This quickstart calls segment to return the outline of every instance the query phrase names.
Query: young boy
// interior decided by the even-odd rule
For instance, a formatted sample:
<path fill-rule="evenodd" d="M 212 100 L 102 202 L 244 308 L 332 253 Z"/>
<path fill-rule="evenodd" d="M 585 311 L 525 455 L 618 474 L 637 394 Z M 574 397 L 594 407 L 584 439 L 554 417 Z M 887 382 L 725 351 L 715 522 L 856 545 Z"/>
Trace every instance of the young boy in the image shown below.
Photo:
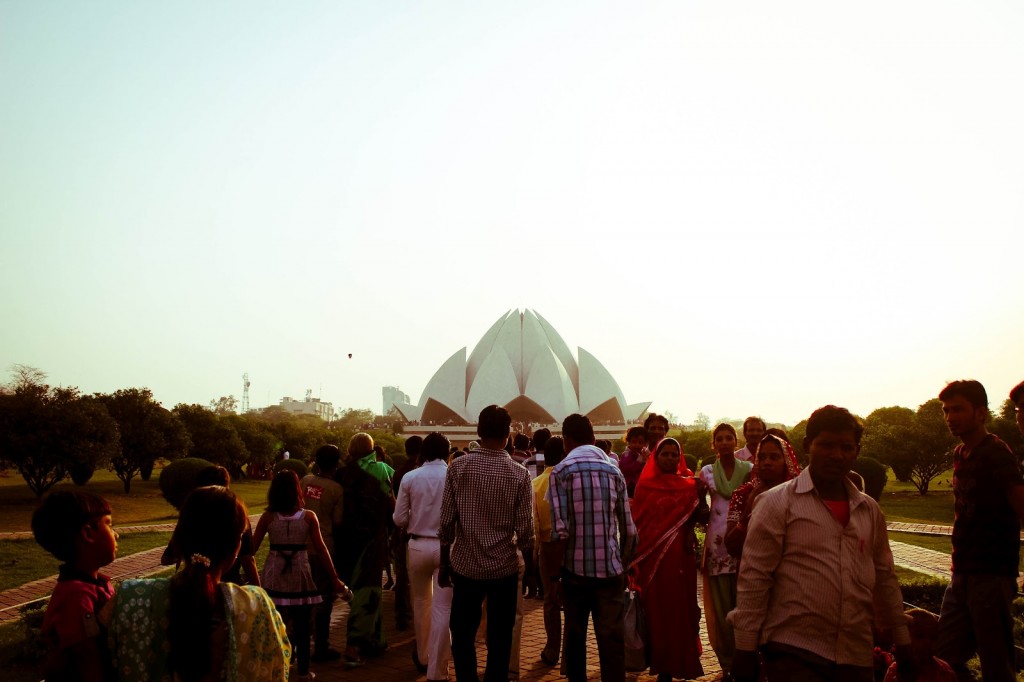
<path fill-rule="evenodd" d="M 909 655 L 913 659 L 918 682 L 956 682 L 957 678 L 955 674 L 948 664 L 932 655 L 933 641 L 938 629 L 938 620 L 933 614 L 917 608 L 906 611 L 911 620 L 908 626 L 911 640 Z M 893 662 L 889 668 L 885 677 L 885 682 L 899 682 L 898 662 Z"/>
<path fill-rule="evenodd" d="M 47 496 L 32 516 L 32 530 L 39 545 L 64 563 L 60 566 L 58 581 L 44 616 L 41 634 L 50 646 L 45 668 L 47 680 L 81 680 L 91 682 L 113 678 L 96 614 L 114 596 L 110 578 L 99 573 L 100 568 L 111 563 L 116 555 L 118 535 L 112 528 L 111 508 L 103 498 L 86 492 L 59 490 Z"/>

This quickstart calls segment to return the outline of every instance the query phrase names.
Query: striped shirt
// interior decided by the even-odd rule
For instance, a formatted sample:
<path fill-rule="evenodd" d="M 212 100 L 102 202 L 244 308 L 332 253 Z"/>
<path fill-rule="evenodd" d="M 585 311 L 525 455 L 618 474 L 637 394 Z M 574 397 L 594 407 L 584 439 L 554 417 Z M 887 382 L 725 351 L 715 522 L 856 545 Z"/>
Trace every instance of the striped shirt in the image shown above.
<path fill-rule="evenodd" d="M 734 629 L 736 648 L 748 652 L 769 641 L 804 649 L 838 664 L 872 666 L 873 643 L 872 626 L 892 630 L 896 644 L 909 643 L 900 589 L 896 578 L 884 518 L 876 502 L 846 481 L 850 518 L 845 527 L 839 524 L 816 491 L 808 467 L 799 476 L 760 495 L 750 518 L 738 580 L 737 608 L 727 616 Z"/>
<path fill-rule="evenodd" d="M 565 459 L 550 471 L 548 498 L 550 503 L 553 533 L 566 542 L 564 566 L 575 575 L 594 578 L 603 578 L 621 575 L 624 571 L 622 558 L 631 554 L 635 548 L 637 537 L 628 502 L 625 479 L 617 465 L 598 448 L 592 445 L 582 445 L 571 451 Z"/>
<path fill-rule="evenodd" d="M 477 580 L 502 578 L 517 574 L 519 570 L 517 547 L 526 555 L 534 544 L 533 509 L 533 490 L 529 473 L 523 465 L 513 462 L 505 450 L 492 450 L 480 448 L 455 459 L 448 468 L 442 497 L 439 534 L 440 544 L 452 546 L 450 555 L 452 570 L 457 574 Z"/>

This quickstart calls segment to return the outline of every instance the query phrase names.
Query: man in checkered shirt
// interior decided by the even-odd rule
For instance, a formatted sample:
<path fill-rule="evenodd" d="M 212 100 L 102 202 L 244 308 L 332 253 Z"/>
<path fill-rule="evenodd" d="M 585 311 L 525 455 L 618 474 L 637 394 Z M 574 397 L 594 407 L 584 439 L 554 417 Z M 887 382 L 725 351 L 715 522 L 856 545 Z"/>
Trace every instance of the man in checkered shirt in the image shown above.
<path fill-rule="evenodd" d="M 566 674 L 570 682 L 586 681 L 586 640 L 588 620 L 592 614 L 601 667 L 602 682 L 620 682 L 625 679 L 624 610 L 625 568 L 636 546 L 637 536 L 628 501 L 625 480 L 618 466 L 596 445 L 593 427 L 588 417 L 574 413 L 564 420 L 562 430 L 566 456 L 550 473 L 548 497 L 551 505 L 552 529 L 564 546 L 560 574 L 550 576 L 552 590 L 560 591 L 565 613 L 565 655 Z"/>
<path fill-rule="evenodd" d="M 441 587 L 453 586 L 450 621 L 452 655 L 457 682 L 478 681 L 475 635 L 480 624 L 482 603 L 486 597 L 487 619 L 487 660 L 484 682 L 507 682 L 516 611 L 519 568 L 518 548 L 530 569 L 534 538 L 533 515 L 533 489 L 527 468 L 513 461 L 505 449 L 510 433 L 511 417 L 504 408 L 491 404 L 480 413 L 478 424 L 480 447 L 454 460 L 448 468 L 442 500 L 440 522 L 441 564 L 437 581 Z"/>

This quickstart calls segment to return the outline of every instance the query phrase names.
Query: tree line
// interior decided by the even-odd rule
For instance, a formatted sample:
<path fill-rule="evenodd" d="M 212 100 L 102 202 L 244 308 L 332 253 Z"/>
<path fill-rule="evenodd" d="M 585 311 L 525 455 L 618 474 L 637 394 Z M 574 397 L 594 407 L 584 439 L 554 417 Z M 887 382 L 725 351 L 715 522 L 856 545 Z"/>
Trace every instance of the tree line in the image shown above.
<path fill-rule="evenodd" d="M 42 370 L 19 365 L 14 367 L 12 380 L 0 388 L 0 465 L 17 470 L 38 497 L 68 477 L 83 486 L 99 468 L 109 468 L 122 482 L 126 494 L 135 478 L 149 479 L 156 462 L 195 456 L 226 467 L 234 478 L 263 475 L 287 451 L 292 458 L 310 462 L 317 448 L 326 443 L 346 444 L 352 434 L 376 421 L 371 410 L 346 410 L 330 424 L 313 415 L 294 415 L 276 406 L 257 412 L 237 414 L 237 401 L 231 396 L 211 401 L 209 406 L 182 403 L 169 410 L 156 401 L 148 388 L 126 388 L 107 394 L 84 395 L 77 388 L 50 387 Z M 389 452 L 403 453 L 401 438 L 380 428 L 373 431 L 375 437 Z"/>

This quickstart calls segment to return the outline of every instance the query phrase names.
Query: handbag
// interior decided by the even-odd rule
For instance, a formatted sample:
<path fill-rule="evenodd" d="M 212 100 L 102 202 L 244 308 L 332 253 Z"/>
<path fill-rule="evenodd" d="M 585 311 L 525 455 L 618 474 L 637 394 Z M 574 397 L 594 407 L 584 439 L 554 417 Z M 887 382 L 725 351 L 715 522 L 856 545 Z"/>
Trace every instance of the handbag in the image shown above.
<path fill-rule="evenodd" d="M 627 588 L 624 593 L 625 606 L 624 629 L 625 659 L 625 669 L 629 672 L 641 672 L 649 668 L 649 659 L 647 645 L 646 615 L 638 592 Z"/>

